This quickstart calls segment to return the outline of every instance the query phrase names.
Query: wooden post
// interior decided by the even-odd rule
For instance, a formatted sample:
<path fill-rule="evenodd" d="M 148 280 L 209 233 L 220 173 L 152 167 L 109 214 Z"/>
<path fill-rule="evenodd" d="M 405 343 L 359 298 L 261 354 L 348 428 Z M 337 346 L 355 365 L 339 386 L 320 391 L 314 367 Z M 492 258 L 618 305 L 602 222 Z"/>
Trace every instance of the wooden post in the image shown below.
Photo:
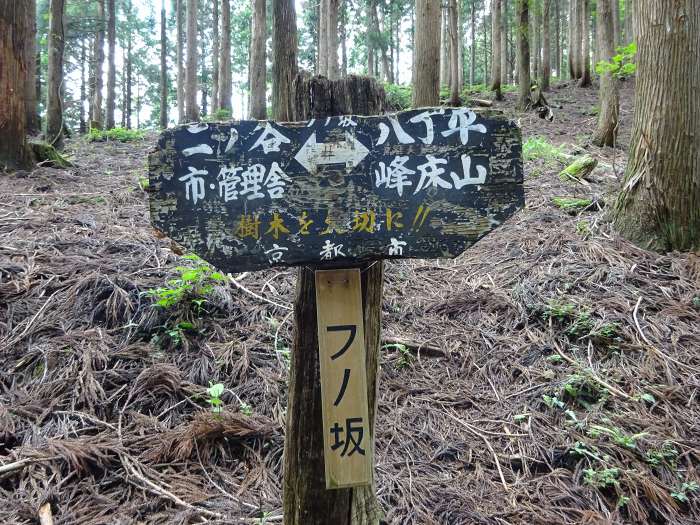
<path fill-rule="evenodd" d="M 377 524 L 382 516 L 371 471 L 371 485 L 327 491 L 323 453 L 324 444 L 316 306 L 315 269 L 301 266 L 298 273 L 295 307 L 295 332 L 290 365 L 284 476 L 284 519 L 286 525 L 324 525 Z M 337 81 L 299 76 L 295 79 L 295 121 L 347 114 L 376 115 L 384 108 L 384 91 L 373 78 L 353 77 Z M 383 261 L 360 265 L 366 360 L 368 413 L 370 434 L 374 440 L 374 424 L 379 356 L 381 304 L 383 283 Z"/>

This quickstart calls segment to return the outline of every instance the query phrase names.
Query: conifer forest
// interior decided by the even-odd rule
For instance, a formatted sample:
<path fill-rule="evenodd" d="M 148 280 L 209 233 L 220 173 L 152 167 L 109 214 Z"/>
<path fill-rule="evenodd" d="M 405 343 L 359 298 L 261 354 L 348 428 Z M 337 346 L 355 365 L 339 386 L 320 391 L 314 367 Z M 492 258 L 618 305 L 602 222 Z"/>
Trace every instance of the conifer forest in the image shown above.
<path fill-rule="evenodd" d="M 700 6 L 696 0 L 0 0 L 0 525 L 197 524 L 365 525 L 700 524 Z"/>

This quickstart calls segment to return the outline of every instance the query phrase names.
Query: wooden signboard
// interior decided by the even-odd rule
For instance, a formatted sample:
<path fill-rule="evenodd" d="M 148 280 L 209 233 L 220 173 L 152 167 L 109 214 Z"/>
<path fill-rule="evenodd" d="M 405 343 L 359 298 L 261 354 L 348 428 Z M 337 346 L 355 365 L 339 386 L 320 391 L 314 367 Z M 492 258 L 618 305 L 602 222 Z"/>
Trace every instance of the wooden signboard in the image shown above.
<path fill-rule="evenodd" d="M 223 124 L 205 123 L 182 126 L 164 132 L 149 160 L 151 220 L 157 229 L 223 271 L 238 272 L 279 266 L 312 265 L 350 266 L 365 261 L 390 258 L 426 258 L 455 257 L 521 208 L 524 203 L 520 129 L 497 111 L 476 112 L 466 108 L 429 108 L 376 117 L 342 116 L 296 123 L 241 121 Z"/>
<path fill-rule="evenodd" d="M 322 399 L 325 473 L 326 487 L 332 489 L 370 484 L 373 461 L 373 441 L 369 430 L 364 335 L 360 281 L 360 271 L 356 269 L 315 271 L 318 334 Z"/>

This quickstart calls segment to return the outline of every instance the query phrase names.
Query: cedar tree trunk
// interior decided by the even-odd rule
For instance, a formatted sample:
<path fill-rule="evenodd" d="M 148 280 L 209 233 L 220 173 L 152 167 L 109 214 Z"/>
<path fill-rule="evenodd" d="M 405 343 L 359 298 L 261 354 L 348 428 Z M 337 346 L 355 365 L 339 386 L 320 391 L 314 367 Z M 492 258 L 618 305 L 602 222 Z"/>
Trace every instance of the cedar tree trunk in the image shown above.
<path fill-rule="evenodd" d="M 266 49 L 267 35 L 266 12 L 266 0 L 253 0 L 253 22 L 250 61 L 250 102 L 249 106 L 250 118 L 254 119 L 263 120 L 267 119 L 266 96 Z"/>
<path fill-rule="evenodd" d="M 439 2 L 432 0 L 416 0 L 416 19 L 414 85 L 412 105 L 417 108 L 422 107 L 439 105 L 440 85 L 439 71 L 440 67 L 440 40 L 441 10 Z"/>

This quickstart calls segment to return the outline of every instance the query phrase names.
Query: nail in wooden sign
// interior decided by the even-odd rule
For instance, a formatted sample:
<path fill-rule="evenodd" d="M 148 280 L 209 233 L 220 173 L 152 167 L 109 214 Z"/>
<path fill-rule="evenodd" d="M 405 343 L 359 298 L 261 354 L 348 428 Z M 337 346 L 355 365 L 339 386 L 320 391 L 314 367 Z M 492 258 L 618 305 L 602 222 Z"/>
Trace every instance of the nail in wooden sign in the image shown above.
<path fill-rule="evenodd" d="M 520 129 L 499 112 L 452 108 L 427 108 L 378 117 L 345 116 L 293 123 L 246 121 L 184 125 L 165 131 L 149 158 L 151 223 L 172 239 L 223 271 L 234 272 L 310 264 L 328 264 L 338 267 L 377 259 L 455 257 L 524 206 Z"/>

